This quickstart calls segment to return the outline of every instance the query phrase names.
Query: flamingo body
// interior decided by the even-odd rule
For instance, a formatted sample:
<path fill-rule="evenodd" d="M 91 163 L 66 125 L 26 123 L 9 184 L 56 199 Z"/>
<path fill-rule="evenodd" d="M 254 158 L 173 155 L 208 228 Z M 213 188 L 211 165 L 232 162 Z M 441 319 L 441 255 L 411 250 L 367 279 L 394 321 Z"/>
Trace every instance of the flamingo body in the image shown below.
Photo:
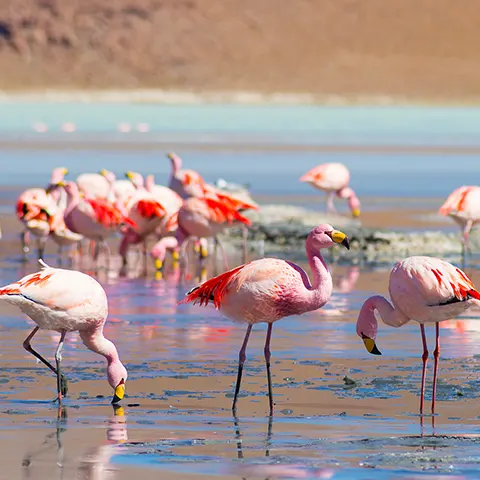
<path fill-rule="evenodd" d="M 469 235 L 471 228 L 480 222 L 480 186 L 463 186 L 454 190 L 440 208 L 439 213 L 446 216 L 450 216 L 463 230 L 463 242 L 468 247 Z"/>
<path fill-rule="evenodd" d="M 354 217 L 360 216 L 360 202 L 353 189 L 349 188 L 350 174 L 346 166 L 340 163 L 334 163 L 327 163 L 316 166 L 304 174 L 300 179 L 301 182 L 306 182 L 317 189 L 327 192 L 327 208 L 328 212 L 335 212 L 333 201 L 333 194 L 340 198 L 347 199 L 349 207 Z"/>
<path fill-rule="evenodd" d="M 60 370 L 61 352 L 65 336 L 69 332 L 78 331 L 85 345 L 91 350 L 104 356 L 108 363 L 107 371 L 108 383 L 115 389 L 114 404 L 123 397 L 127 372 L 120 360 L 115 345 L 103 336 L 103 329 L 108 313 L 108 305 L 106 293 L 102 287 L 93 277 L 77 271 L 52 268 L 41 262 L 44 267 L 41 271 L 28 275 L 17 281 L 0 289 L 0 298 L 16 306 L 38 325 L 24 342 L 24 348 L 49 367 L 57 376 L 58 401 L 62 401 L 62 395 L 66 393 L 66 382 Z M 62 333 L 56 355 L 57 369 L 30 347 L 30 341 L 39 329 L 52 330 Z"/>
<path fill-rule="evenodd" d="M 389 291 L 392 304 L 385 298 L 378 295 L 367 298 L 362 307 L 357 322 L 356 332 L 363 339 L 365 346 L 370 353 L 380 354 L 375 342 L 378 326 L 374 311 L 378 312 L 383 322 L 390 326 L 398 328 L 412 320 L 417 321 L 420 325 L 424 350 L 420 409 L 423 414 L 426 366 L 428 355 L 424 324 L 429 323 L 436 323 L 436 340 L 432 404 L 432 413 L 435 408 L 436 386 L 440 348 L 439 343 L 439 322 L 455 318 L 475 305 L 480 306 L 480 294 L 468 276 L 460 269 L 442 259 L 424 256 L 414 256 L 405 259 L 395 265 L 391 272 L 389 280 Z"/>

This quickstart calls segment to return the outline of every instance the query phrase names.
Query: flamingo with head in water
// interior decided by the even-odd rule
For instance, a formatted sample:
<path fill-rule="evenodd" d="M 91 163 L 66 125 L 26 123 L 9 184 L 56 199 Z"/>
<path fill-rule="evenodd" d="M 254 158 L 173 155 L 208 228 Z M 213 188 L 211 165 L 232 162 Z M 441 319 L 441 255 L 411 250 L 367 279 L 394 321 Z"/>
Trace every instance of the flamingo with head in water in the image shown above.
<path fill-rule="evenodd" d="M 33 320 L 37 325 L 23 343 L 25 349 L 48 367 L 57 376 L 57 398 L 60 403 L 67 390 L 67 382 L 61 370 L 62 350 L 66 333 L 77 331 L 87 348 L 105 357 L 107 361 L 107 376 L 109 384 L 114 390 L 113 403 L 118 403 L 124 396 L 127 371 L 121 362 L 115 345 L 103 336 L 103 329 L 108 313 L 107 297 L 103 288 L 93 277 L 77 271 L 52 268 L 41 261 L 44 268 L 40 271 L 26 276 L 19 280 L 0 289 L 0 298 L 16 306 Z M 61 337 L 55 355 L 56 367 L 33 349 L 30 342 L 39 329 L 59 331 Z"/>
<path fill-rule="evenodd" d="M 342 163 L 327 163 L 316 166 L 300 177 L 300 182 L 307 182 L 315 188 L 327 192 L 327 209 L 328 213 L 333 213 L 336 211 L 333 203 L 334 196 L 347 200 L 353 217 L 358 217 L 360 214 L 360 202 L 354 191 L 349 187 L 350 175 L 349 171 Z"/>

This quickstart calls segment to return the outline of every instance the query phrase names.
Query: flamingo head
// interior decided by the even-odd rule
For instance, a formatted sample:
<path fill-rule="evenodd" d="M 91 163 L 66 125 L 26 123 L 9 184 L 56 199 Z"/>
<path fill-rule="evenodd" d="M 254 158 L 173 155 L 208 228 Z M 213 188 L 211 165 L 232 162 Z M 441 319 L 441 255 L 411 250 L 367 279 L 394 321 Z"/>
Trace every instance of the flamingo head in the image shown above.
<path fill-rule="evenodd" d="M 66 182 L 62 181 L 57 184 L 58 187 L 63 187 L 68 197 L 80 197 L 80 192 L 78 186 L 75 182 L 71 181 Z"/>
<path fill-rule="evenodd" d="M 357 335 L 363 340 L 366 350 L 370 353 L 376 355 L 381 355 L 381 353 L 377 347 L 375 342 L 378 326 L 378 322 L 375 316 L 375 297 L 371 297 L 365 301 L 361 309 L 357 320 L 356 329 Z"/>
<path fill-rule="evenodd" d="M 174 153 L 172 152 L 171 152 L 166 155 L 170 159 L 172 167 L 172 170 L 174 174 L 180 170 L 182 166 L 182 162 L 181 158 Z"/>
<path fill-rule="evenodd" d="M 125 394 L 126 382 L 128 376 L 128 372 L 122 363 L 117 359 L 117 361 L 109 361 L 107 371 L 107 375 L 108 381 L 110 385 L 114 390 L 114 395 L 112 400 L 112 404 L 116 404 L 122 400 Z"/>
<path fill-rule="evenodd" d="M 116 178 L 115 174 L 109 170 L 103 169 L 98 173 L 101 175 L 105 178 L 110 185 L 111 185 L 115 182 Z"/>
<path fill-rule="evenodd" d="M 337 196 L 340 198 L 346 199 L 348 200 L 348 204 L 354 218 L 360 217 L 360 202 L 354 191 L 350 187 L 345 187 L 337 192 Z"/>
<path fill-rule="evenodd" d="M 336 244 L 342 244 L 345 248 L 350 249 L 349 239 L 343 232 L 336 230 L 330 225 L 326 224 L 323 224 L 316 227 L 312 230 L 308 236 L 307 241 L 307 246 L 313 250 L 318 250 L 331 247 Z"/>
<path fill-rule="evenodd" d="M 64 167 L 58 167 L 54 169 L 53 169 L 50 182 L 52 184 L 56 184 L 64 180 L 64 178 L 68 173 L 68 169 Z"/>
<path fill-rule="evenodd" d="M 136 189 L 140 189 L 144 187 L 144 181 L 143 177 L 140 173 L 131 171 L 129 171 L 125 173 L 126 178 L 130 180 L 133 185 Z"/>

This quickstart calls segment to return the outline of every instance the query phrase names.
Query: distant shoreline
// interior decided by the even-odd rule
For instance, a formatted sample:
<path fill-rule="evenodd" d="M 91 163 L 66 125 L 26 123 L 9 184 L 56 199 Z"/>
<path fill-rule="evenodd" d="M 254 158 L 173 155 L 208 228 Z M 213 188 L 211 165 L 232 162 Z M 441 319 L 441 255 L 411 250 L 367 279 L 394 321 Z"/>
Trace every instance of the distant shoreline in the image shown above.
<path fill-rule="evenodd" d="M 232 104 L 241 105 L 262 105 L 295 106 L 299 105 L 324 106 L 388 106 L 463 107 L 480 107 L 480 98 L 465 98 L 453 100 L 449 98 L 412 99 L 406 96 L 382 95 L 357 95 L 353 96 L 339 95 L 323 95 L 311 93 L 291 93 L 273 92 L 267 93 L 251 91 L 192 91 L 152 89 L 119 89 L 93 90 L 77 89 L 13 90 L 0 90 L 0 103 L 39 102 L 68 103 L 142 103 L 172 105 Z"/>

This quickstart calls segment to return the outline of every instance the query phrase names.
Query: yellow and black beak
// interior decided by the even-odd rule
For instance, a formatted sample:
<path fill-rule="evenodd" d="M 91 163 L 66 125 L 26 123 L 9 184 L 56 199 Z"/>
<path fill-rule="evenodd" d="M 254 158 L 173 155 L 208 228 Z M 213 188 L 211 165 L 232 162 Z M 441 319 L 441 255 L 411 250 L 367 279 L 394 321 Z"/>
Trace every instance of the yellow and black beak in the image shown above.
<path fill-rule="evenodd" d="M 124 397 L 125 393 L 125 383 L 124 379 L 122 379 L 115 389 L 114 394 L 114 396 L 112 400 L 112 404 L 116 404 L 120 402 Z"/>
<path fill-rule="evenodd" d="M 57 183 L 56 186 L 59 187 L 65 187 L 65 182 L 63 181 L 61 181 Z"/>
<path fill-rule="evenodd" d="M 352 214 L 354 218 L 358 218 L 360 215 L 360 209 L 357 208 L 352 210 Z"/>
<path fill-rule="evenodd" d="M 132 171 L 128 171 L 125 173 L 125 177 L 129 179 L 130 180 L 132 180 L 133 176 L 133 172 Z"/>
<path fill-rule="evenodd" d="M 337 230 L 333 230 L 330 235 L 334 243 L 340 244 L 342 245 L 349 250 L 350 249 L 350 245 L 349 240 L 345 233 L 341 232 Z"/>
<path fill-rule="evenodd" d="M 66 175 L 69 173 L 68 169 L 67 168 L 63 168 L 63 174 Z"/>
<path fill-rule="evenodd" d="M 374 340 L 364 335 L 362 337 L 365 346 L 368 352 L 374 355 L 381 355 L 381 353 L 378 349 L 376 345 Z"/>
<path fill-rule="evenodd" d="M 103 170 L 100 170 L 99 174 L 105 177 L 106 177 L 107 174 L 107 170 L 105 169 L 101 169 Z"/>

